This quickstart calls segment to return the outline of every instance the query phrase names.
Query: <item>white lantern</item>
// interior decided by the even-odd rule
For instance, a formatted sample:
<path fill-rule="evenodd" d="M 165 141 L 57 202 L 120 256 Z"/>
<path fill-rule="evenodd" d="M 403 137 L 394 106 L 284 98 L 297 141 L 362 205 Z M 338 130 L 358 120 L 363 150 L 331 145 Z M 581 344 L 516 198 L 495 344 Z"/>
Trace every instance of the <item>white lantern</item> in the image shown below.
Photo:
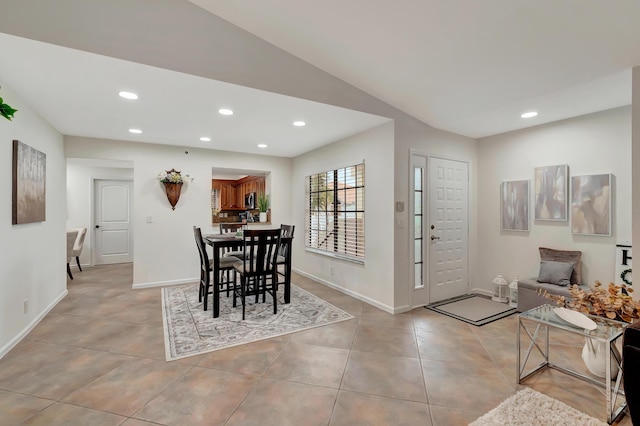
<path fill-rule="evenodd" d="M 516 275 L 516 277 L 509 285 L 509 305 L 513 307 L 517 307 L 518 284 L 518 278 Z"/>
<path fill-rule="evenodd" d="M 494 290 L 492 300 L 503 303 L 508 303 L 509 299 L 508 294 L 508 283 L 502 275 L 498 274 L 492 282 L 494 285 Z"/>

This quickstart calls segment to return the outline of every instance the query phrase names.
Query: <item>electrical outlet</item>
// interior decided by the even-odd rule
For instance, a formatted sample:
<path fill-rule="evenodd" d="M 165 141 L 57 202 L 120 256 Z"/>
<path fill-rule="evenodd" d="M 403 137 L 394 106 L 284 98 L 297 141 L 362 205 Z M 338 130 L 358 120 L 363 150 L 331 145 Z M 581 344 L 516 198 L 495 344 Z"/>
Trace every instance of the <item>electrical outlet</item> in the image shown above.
<path fill-rule="evenodd" d="M 23 305 L 23 309 L 24 313 L 27 313 L 28 311 L 28 299 L 24 299 Z"/>

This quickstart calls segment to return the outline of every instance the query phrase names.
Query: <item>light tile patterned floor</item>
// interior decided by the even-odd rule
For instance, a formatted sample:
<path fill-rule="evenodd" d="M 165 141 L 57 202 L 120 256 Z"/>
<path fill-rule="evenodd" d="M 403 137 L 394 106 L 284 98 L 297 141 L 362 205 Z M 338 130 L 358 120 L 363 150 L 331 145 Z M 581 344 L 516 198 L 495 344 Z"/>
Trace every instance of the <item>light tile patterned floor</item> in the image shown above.
<path fill-rule="evenodd" d="M 515 384 L 516 339 L 517 319 L 514 315 L 479 328 L 421 308 L 405 314 L 391 315 L 294 273 L 293 282 L 356 316 L 353 320 L 168 363 L 164 359 L 160 289 L 131 290 L 132 264 L 93 267 L 74 273 L 74 280 L 68 282 L 69 295 L 21 342 L 0 361 L 0 424 L 5 425 L 251 425 L 466 425 L 521 388 Z M 552 370 L 529 379 L 527 385 L 604 421 L 604 396 L 601 389 Z M 552 348 L 560 361 L 580 365 L 581 340 L 562 334 L 551 339 L 562 344 Z M 628 415 L 617 424 L 632 425 Z"/>

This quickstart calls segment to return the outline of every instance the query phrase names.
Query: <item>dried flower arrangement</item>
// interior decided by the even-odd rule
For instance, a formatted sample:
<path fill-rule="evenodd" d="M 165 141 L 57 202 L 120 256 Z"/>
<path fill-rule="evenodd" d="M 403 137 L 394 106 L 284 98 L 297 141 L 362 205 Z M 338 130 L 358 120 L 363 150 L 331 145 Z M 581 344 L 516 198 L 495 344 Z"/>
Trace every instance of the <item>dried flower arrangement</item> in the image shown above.
<path fill-rule="evenodd" d="M 571 297 L 570 301 L 564 296 L 550 294 L 545 290 L 540 289 L 539 294 L 548 299 L 555 301 L 557 305 L 584 313 L 601 316 L 612 319 L 630 323 L 635 319 L 640 319 L 640 301 L 634 300 L 630 294 L 634 291 L 624 284 L 618 285 L 611 283 L 605 288 L 600 281 L 596 281 L 591 290 L 585 290 L 574 284 L 569 290 Z"/>

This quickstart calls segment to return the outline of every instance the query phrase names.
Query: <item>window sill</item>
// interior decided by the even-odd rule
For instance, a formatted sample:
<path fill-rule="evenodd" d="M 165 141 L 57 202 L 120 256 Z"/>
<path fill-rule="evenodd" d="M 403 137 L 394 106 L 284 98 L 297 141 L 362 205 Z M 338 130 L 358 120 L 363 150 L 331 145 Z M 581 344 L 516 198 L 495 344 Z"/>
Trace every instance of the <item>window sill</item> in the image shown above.
<path fill-rule="evenodd" d="M 321 250 L 317 250 L 312 248 L 306 247 L 305 250 L 307 252 L 324 256 L 339 260 L 360 265 L 365 265 L 365 259 L 356 258 L 349 256 L 337 253 L 333 253 Z"/>

